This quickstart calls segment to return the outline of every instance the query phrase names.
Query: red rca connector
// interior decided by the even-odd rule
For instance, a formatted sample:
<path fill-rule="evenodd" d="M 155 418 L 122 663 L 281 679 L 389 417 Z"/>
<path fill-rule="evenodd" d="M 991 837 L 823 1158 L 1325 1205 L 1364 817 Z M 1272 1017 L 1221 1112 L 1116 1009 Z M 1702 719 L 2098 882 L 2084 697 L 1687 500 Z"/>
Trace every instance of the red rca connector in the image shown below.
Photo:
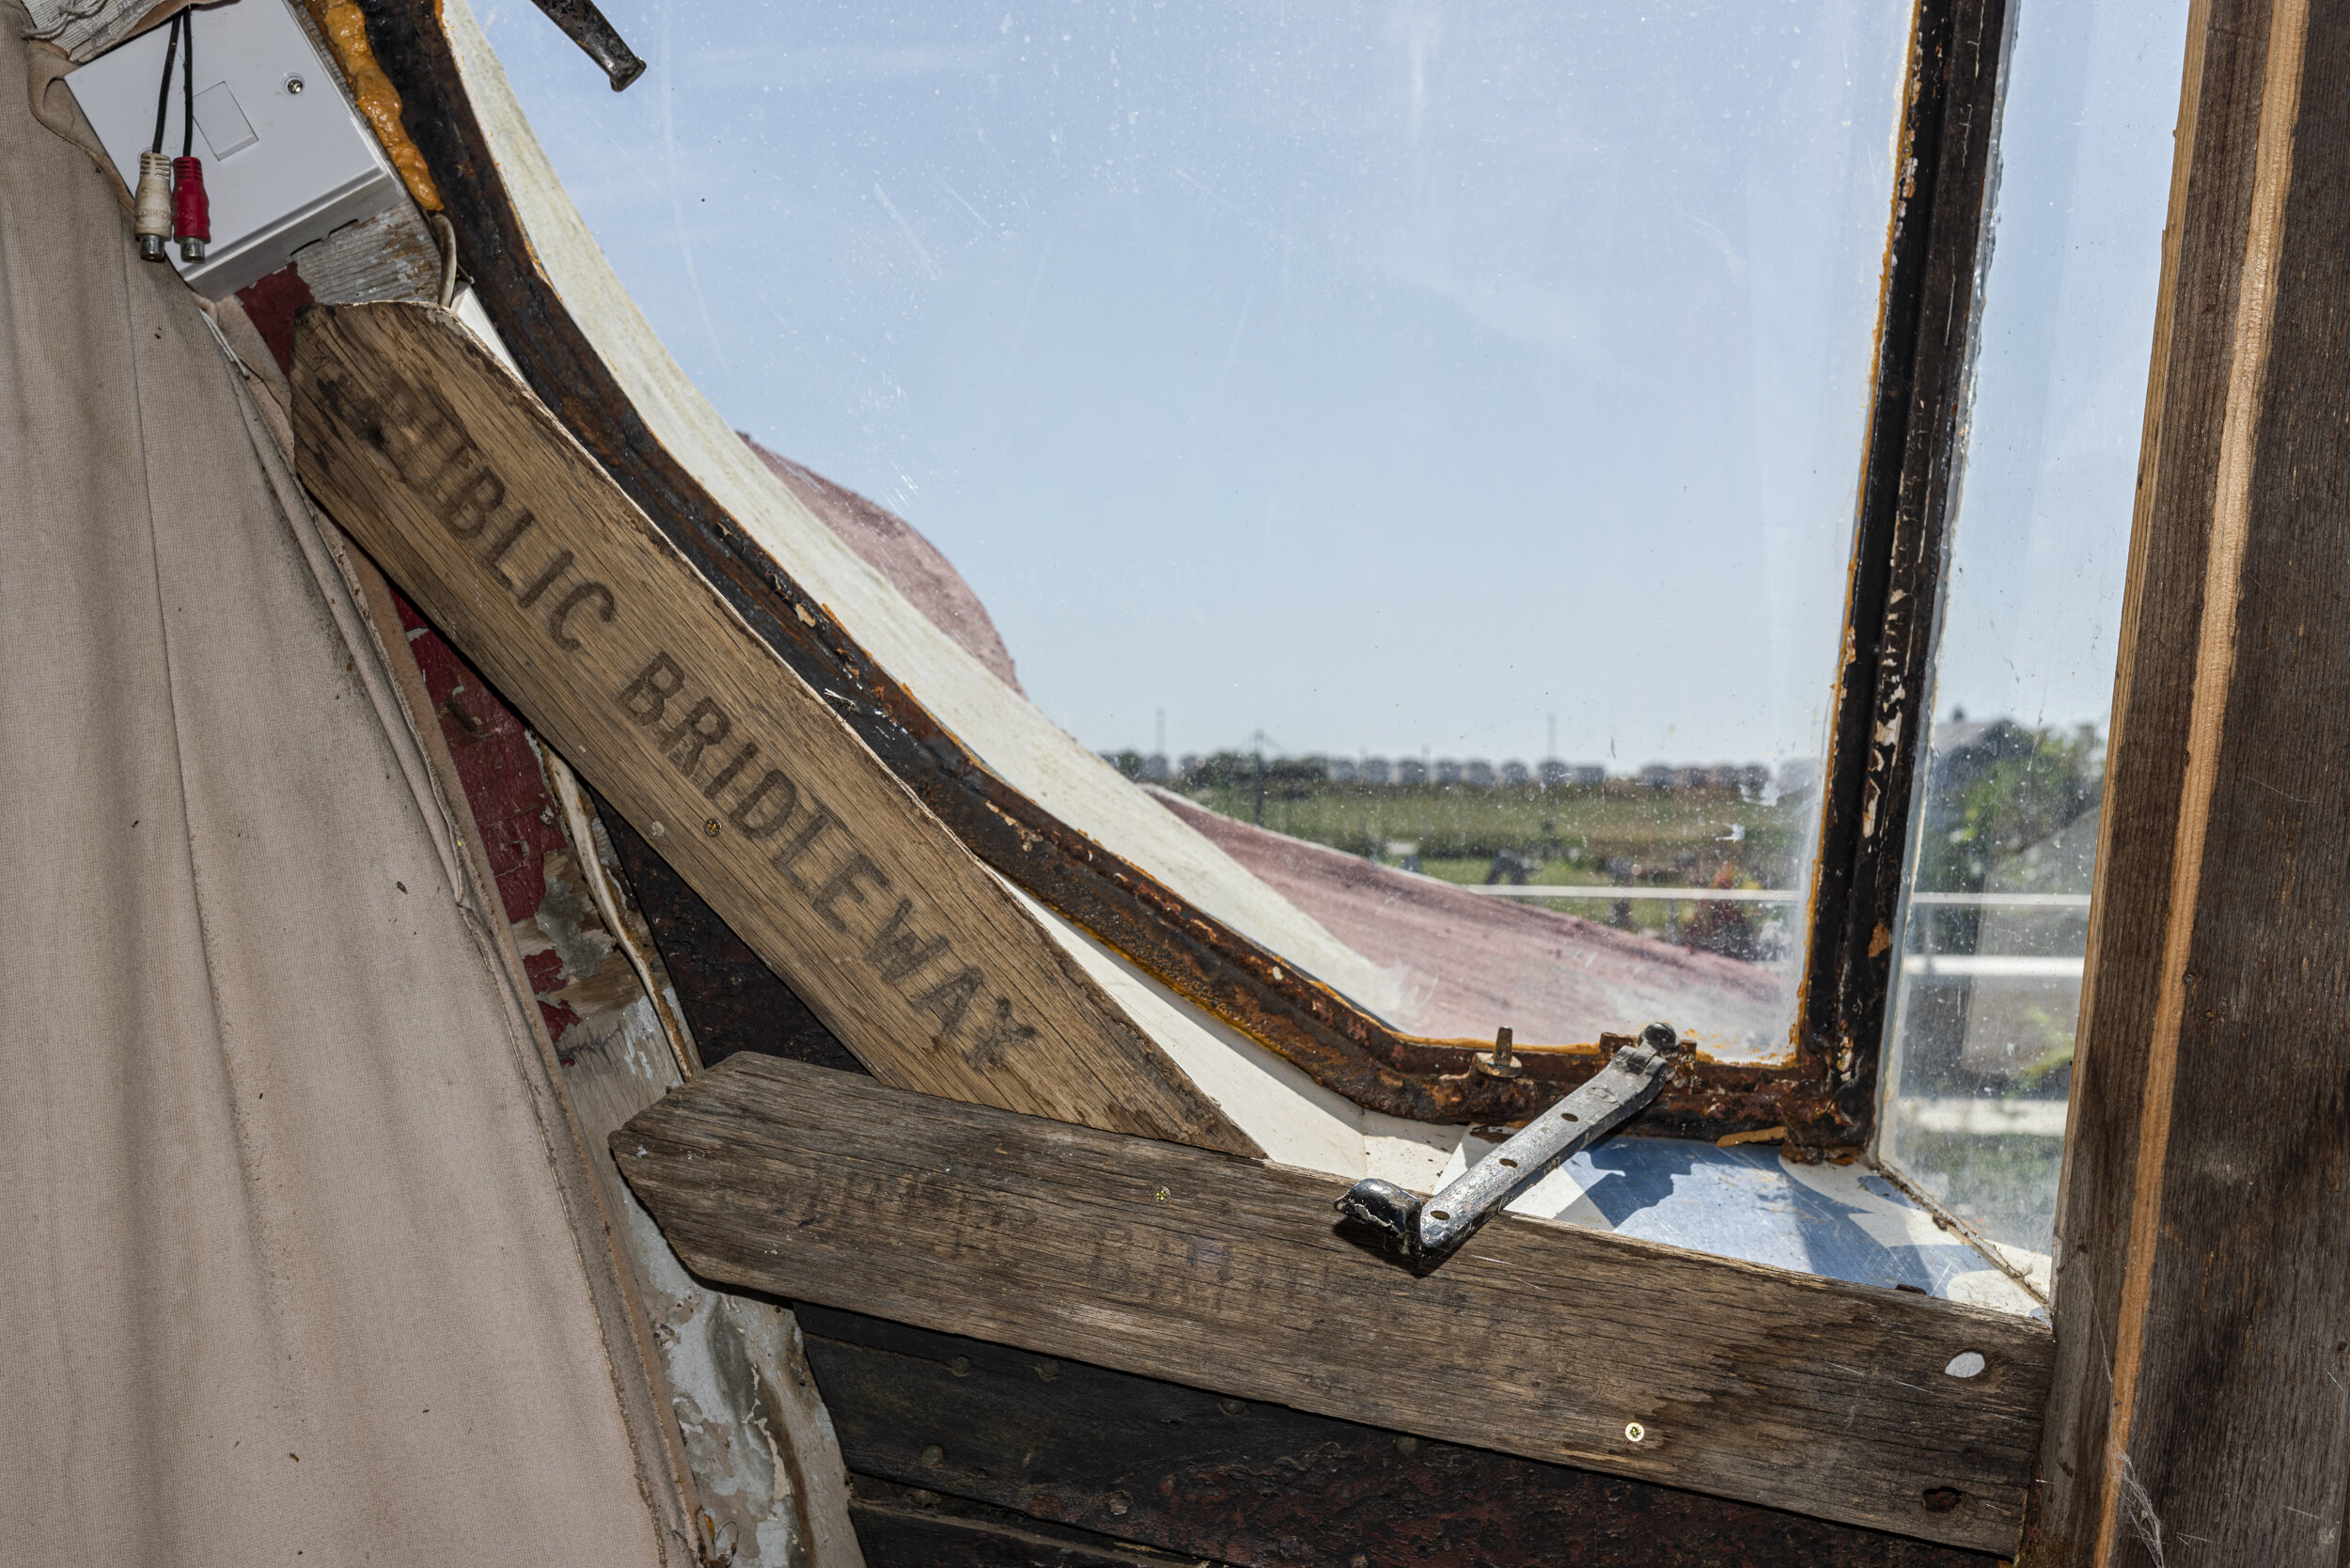
<path fill-rule="evenodd" d="M 178 241 L 184 263 L 204 260 L 210 238 L 209 206 L 200 160 L 192 154 L 195 134 L 192 11 L 183 8 L 169 20 L 151 149 L 140 153 L 140 175 L 135 193 L 133 229 L 143 259 L 164 262 L 165 237 Z M 163 151 L 168 120 L 169 99 L 175 62 L 180 67 L 183 102 L 183 137 L 181 156 L 167 160 Z"/>
<path fill-rule="evenodd" d="M 182 156 L 172 160 L 173 238 L 179 243 L 183 262 L 203 261 L 210 238 L 209 205 L 203 182 L 201 159 L 192 156 Z"/>

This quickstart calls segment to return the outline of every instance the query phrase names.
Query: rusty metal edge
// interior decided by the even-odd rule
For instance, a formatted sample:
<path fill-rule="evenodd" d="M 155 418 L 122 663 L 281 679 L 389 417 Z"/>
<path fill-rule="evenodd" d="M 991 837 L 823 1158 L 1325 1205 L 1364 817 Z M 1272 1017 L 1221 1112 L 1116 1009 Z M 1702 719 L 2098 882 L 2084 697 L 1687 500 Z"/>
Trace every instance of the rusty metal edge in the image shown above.
<path fill-rule="evenodd" d="M 1879 1063 L 1888 1017 L 1895 930 L 1911 832 L 1919 735 L 1928 714 L 1929 665 L 1940 623 L 1950 503 L 1955 494 L 1973 357 L 1998 107 L 2011 35 L 2009 0 L 1920 0 L 1912 37 L 1909 86 L 1899 140 L 1872 409 L 1856 515 L 1850 584 L 1822 800 L 1806 968 L 1794 1041 L 1802 1078 L 1817 1086 L 1825 1119 L 1806 1131 L 1810 1140 L 1866 1144 L 1874 1127 Z"/>

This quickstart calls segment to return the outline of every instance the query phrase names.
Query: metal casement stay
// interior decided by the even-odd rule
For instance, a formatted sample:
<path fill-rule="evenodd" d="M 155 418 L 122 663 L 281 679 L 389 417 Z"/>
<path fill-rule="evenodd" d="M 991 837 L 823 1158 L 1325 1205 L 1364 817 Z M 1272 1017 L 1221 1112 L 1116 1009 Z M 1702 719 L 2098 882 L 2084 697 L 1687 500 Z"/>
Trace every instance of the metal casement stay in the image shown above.
<path fill-rule="evenodd" d="M 1426 1201 L 1395 1184 L 1372 1177 L 1358 1182 L 1334 1204 L 1340 1215 L 1374 1232 L 1386 1247 L 1418 1269 L 1432 1269 L 1506 1206 L 1574 1155 L 1612 1132 L 1653 1100 L 1687 1052 L 1669 1025 L 1648 1025 L 1637 1043 L 1620 1049 L 1604 1070 L 1558 1102 Z M 1495 1054 L 1500 1058 L 1507 1048 L 1506 1032 Z"/>

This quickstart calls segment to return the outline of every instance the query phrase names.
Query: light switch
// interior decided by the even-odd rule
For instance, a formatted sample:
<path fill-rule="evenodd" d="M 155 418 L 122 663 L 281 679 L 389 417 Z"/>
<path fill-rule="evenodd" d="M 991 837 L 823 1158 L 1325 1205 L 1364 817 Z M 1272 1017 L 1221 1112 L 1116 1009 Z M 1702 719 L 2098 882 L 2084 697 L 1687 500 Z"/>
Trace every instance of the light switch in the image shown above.
<path fill-rule="evenodd" d="M 193 103 L 196 124 L 213 159 L 222 160 L 256 143 L 258 138 L 238 102 L 228 83 L 222 81 L 197 93 Z"/>
<path fill-rule="evenodd" d="M 167 259 L 189 283 L 212 298 L 219 299 L 283 267 L 296 250 L 352 222 L 376 214 L 406 197 L 378 142 L 333 84 L 334 77 L 285 0 L 233 0 L 192 9 L 197 90 L 194 108 L 211 212 L 212 241 L 205 260 L 188 263 L 167 248 Z M 127 186 L 135 184 L 139 154 L 151 145 L 168 28 L 158 24 L 65 77 Z M 164 152 L 180 152 L 185 110 L 177 67 L 167 103 Z"/>

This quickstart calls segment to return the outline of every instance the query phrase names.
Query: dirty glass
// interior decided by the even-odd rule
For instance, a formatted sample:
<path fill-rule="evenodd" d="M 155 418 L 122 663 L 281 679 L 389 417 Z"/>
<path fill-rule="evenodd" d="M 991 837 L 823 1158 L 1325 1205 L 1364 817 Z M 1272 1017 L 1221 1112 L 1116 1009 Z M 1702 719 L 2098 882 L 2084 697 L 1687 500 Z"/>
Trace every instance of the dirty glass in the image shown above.
<path fill-rule="evenodd" d="M 1880 1152 L 1951 1210 L 2042 1269 L 2050 1247 L 2097 842 L 2100 795 L 2186 36 L 2186 0 L 2022 0 L 1999 134 L 1999 170 L 1973 390 L 1921 774 L 1906 914 L 1898 953 Z"/>
<path fill-rule="evenodd" d="M 620 96 L 525 0 L 497 0 L 482 20 L 534 128 L 622 280 L 719 411 L 760 444 L 901 514 L 942 551 L 992 617 L 1027 696 L 1346 942 L 1406 978 L 1398 1025 L 1422 1034 L 1573 1043 L 1664 1014 L 1724 1055 L 1784 1051 L 1859 469 L 1910 8 L 1888 0 L 1418 3 L 693 4 L 613 0 L 604 8 L 650 69 Z"/>

